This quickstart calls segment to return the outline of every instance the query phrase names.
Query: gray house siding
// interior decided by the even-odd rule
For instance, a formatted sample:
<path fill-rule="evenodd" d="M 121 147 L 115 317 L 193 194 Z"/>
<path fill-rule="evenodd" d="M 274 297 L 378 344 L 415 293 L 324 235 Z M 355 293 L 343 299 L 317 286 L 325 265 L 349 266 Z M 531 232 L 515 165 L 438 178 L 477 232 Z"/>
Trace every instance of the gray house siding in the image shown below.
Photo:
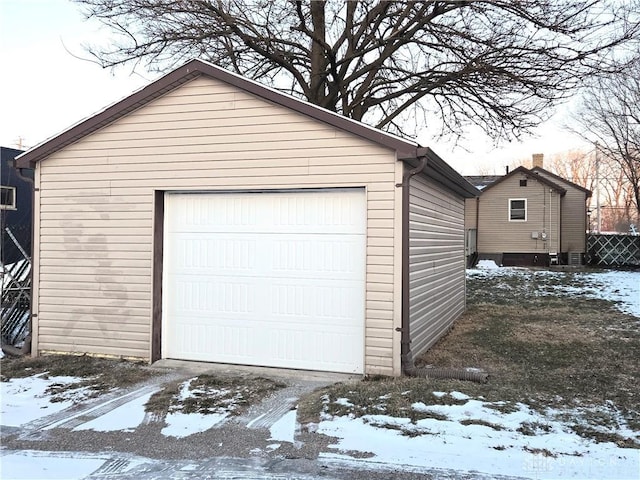
<path fill-rule="evenodd" d="M 448 331 L 457 317 L 464 311 L 465 305 L 464 222 L 464 199 L 451 193 L 424 176 L 413 176 L 410 181 L 409 264 L 411 350 L 414 357 L 425 351 L 436 343 L 438 339 Z"/>

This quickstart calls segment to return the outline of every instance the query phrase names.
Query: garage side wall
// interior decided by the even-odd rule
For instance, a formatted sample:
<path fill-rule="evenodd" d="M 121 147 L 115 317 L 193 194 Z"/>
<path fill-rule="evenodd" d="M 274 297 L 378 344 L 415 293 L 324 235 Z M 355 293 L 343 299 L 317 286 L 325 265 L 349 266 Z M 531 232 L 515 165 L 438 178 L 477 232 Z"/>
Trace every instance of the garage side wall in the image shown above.
<path fill-rule="evenodd" d="M 187 191 L 241 191 L 250 190 L 365 187 L 367 204 L 365 373 L 394 374 L 394 325 L 400 315 L 394 308 L 394 285 L 400 285 L 394 243 L 396 209 L 401 192 L 395 187 L 397 172 L 403 165 L 395 160 L 395 152 L 245 92 L 217 80 L 202 75 L 37 163 L 40 178 L 38 248 L 33 257 L 40 271 L 35 281 L 40 295 L 34 309 L 37 316 L 37 351 L 84 352 L 150 358 L 151 347 L 154 204 L 156 192 Z"/>
<path fill-rule="evenodd" d="M 411 350 L 414 358 L 432 346 L 450 328 L 457 317 L 465 310 L 464 222 L 464 199 L 421 175 L 411 177 L 410 186 L 409 254 L 410 320 Z"/>

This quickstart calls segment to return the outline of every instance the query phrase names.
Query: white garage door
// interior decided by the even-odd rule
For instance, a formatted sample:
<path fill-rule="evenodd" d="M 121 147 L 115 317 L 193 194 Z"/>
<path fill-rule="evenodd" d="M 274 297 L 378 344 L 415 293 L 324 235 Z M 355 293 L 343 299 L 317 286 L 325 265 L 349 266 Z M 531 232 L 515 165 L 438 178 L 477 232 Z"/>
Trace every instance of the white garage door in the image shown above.
<path fill-rule="evenodd" d="M 366 204 L 364 189 L 260 193 L 231 193 L 165 194 L 163 312 L 163 357 L 179 359 L 356 373 L 364 372 L 364 341 Z"/>

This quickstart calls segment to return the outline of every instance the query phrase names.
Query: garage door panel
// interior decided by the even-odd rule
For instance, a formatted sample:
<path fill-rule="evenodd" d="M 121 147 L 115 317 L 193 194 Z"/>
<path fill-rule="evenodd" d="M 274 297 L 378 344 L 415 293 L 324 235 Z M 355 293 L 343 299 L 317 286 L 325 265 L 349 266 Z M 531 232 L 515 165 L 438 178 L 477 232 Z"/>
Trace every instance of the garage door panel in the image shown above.
<path fill-rule="evenodd" d="M 192 323 L 180 325 L 174 333 L 178 348 L 189 360 L 212 361 L 211 355 L 215 353 L 215 361 L 253 365 L 265 365 L 263 359 L 269 359 L 268 365 L 277 367 L 318 369 L 320 363 L 325 369 L 339 371 L 354 371 L 353 365 L 361 361 L 362 349 L 353 348 L 354 344 L 362 340 L 362 331 L 358 328 L 346 328 L 338 326 L 322 325 L 322 330 L 314 333 L 314 342 L 308 342 L 309 330 L 300 330 L 295 322 L 277 322 L 268 324 L 268 329 L 264 329 L 264 322 L 245 320 L 239 326 L 237 319 L 228 317 L 217 318 L 214 325 L 207 316 L 193 317 Z M 339 356 L 334 355 L 336 349 L 344 353 Z"/>
<path fill-rule="evenodd" d="M 245 277 L 245 281 L 240 281 L 237 277 L 223 276 L 210 277 L 205 280 L 196 275 L 175 275 L 174 282 L 175 288 L 165 293 L 170 299 L 166 312 L 173 318 L 184 314 L 195 315 L 202 313 L 208 316 L 216 314 L 232 313 L 240 320 L 246 320 L 258 315 L 266 321 L 273 321 L 279 318 L 304 319 L 306 324 L 321 321 L 326 325 L 332 323 L 344 325 L 345 320 L 364 316 L 364 302 L 354 302 L 352 298 L 362 296 L 362 284 L 356 281 L 343 280 L 339 282 L 317 279 L 298 279 L 294 282 L 285 282 L 281 279 Z M 266 279 L 270 283 L 266 289 L 263 284 Z"/>
<path fill-rule="evenodd" d="M 265 266 L 267 271 L 291 275 L 294 271 L 296 276 L 305 276 L 310 273 L 329 276 L 334 279 L 336 274 L 350 278 L 360 280 L 364 279 L 364 258 L 357 255 L 362 243 L 362 236 L 350 235 L 323 235 L 319 238 L 313 238 L 309 235 L 283 235 L 275 239 L 265 239 Z"/>
<path fill-rule="evenodd" d="M 255 314 L 256 295 L 257 289 L 253 282 L 241 282 L 236 278 L 228 277 L 221 281 L 204 281 L 196 276 L 175 276 L 174 288 L 165 294 L 170 297 L 168 312 L 178 316 L 181 312 L 196 313 L 200 311 L 209 315 L 211 314 L 232 312 L 237 314 L 246 313 Z"/>
<path fill-rule="evenodd" d="M 180 232 L 171 234 L 169 244 L 166 246 L 171 253 L 173 258 L 168 267 L 168 273 L 193 272 L 200 270 L 212 270 L 219 271 L 223 270 L 238 271 L 255 271 L 258 246 L 258 239 L 251 240 L 241 236 L 229 236 L 213 238 L 207 233 Z"/>
<path fill-rule="evenodd" d="M 233 323 L 228 325 L 224 324 L 203 324 L 190 327 L 182 327 L 185 331 L 177 331 L 178 346 L 181 354 L 187 356 L 177 358 L 200 361 L 213 361 L 227 363 L 318 370 L 320 365 L 322 370 L 356 372 L 355 366 L 361 361 L 362 350 L 353 348 L 354 342 L 361 340 L 361 332 L 354 332 L 350 335 L 341 330 L 327 329 L 316 334 L 313 342 L 308 342 L 307 333 L 288 326 L 281 329 L 271 328 L 265 332 L 250 324 L 240 327 Z M 339 349 L 344 354 L 337 356 L 333 353 Z"/>
<path fill-rule="evenodd" d="M 364 351 L 366 207 L 364 189 L 334 191 L 212 194 L 168 194 L 165 203 L 165 250 L 163 300 L 163 357 L 170 358 L 360 373 L 364 370 Z"/>
<path fill-rule="evenodd" d="M 340 286 L 336 286 L 329 283 L 323 284 L 307 280 L 308 285 L 278 283 L 271 286 L 268 302 L 270 306 L 269 317 L 274 319 L 282 317 L 307 318 L 308 322 L 321 321 L 324 325 L 331 324 L 344 325 L 345 321 L 358 316 L 364 316 L 364 302 L 356 304 L 352 298 L 362 295 L 361 286 L 356 283 L 350 286 L 344 283 Z"/>
<path fill-rule="evenodd" d="M 291 234 L 282 235 L 251 233 L 255 240 L 247 240 L 245 235 L 217 234 L 215 239 L 210 237 L 213 232 L 203 233 L 189 233 L 181 232 L 171 234 L 171 244 L 167 247 L 174 257 L 166 272 L 172 274 L 214 272 L 238 275 L 271 276 L 275 273 L 284 277 L 304 277 L 311 273 L 332 278 L 337 274 L 360 280 L 364 279 L 365 263 L 364 257 L 352 255 L 358 252 L 362 244 L 362 235 L 329 235 L 315 236 L 308 234 L 295 235 Z"/>
<path fill-rule="evenodd" d="M 362 201 L 362 193 L 357 191 L 345 192 L 339 196 L 329 196 L 323 193 L 313 194 L 301 194 L 295 199 L 291 193 L 265 193 L 183 194 L 179 204 L 171 205 L 168 212 L 172 219 L 168 231 L 191 232 L 229 232 L 230 228 L 235 232 L 250 233 L 309 233 L 328 234 L 361 233 L 366 225 L 366 207 Z"/>

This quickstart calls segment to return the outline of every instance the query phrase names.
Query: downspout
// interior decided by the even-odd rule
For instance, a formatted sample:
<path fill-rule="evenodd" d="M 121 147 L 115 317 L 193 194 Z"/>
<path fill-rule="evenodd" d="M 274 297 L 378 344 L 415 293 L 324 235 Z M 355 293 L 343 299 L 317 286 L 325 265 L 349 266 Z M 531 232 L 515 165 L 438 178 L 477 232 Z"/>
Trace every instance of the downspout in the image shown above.
<path fill-rule="evenodd" d="M 479 232 L 480 223 L 479 220 L 479 204 L 481 200 L 481 196 L 477 196 L 479 197 L 476 197 L 476 209 L 475 213 L 476 221 L 476 229 L 475 250 L 476 248 L 475 254 L 475 258 L 474 265 L 471 266 L 473 267 L 478 262 L 479 256 L 479 237 L 480 239 Z"/>
<path fill-rule="evenodd" d="M 558 228 L 557 226 L 558 234 L 558 251 L 562 254 L 562 250 L 563 232 L 562 234 L 563 226 L 563 221 L 562 219 L 563 215 L 562 200 L 563 196 L 562 196 L 561 192 L 558 192 L 558 199 L 557 203 L 558 205 Z M 569 259 L 568 250 L 567 253 L 567 265 Z M 560 261 L 559 259 L 559 263 L 563 263 Z"/>
<path fill-rule="evenodd" d="M 424 171 L 428 162 L 427 155 L 417 155 L 419 162 L 416 167 L 404 172 L 402 183 L 395 186 L 402 188 L 402 292 L 401 325 L 399 329 L 401 333 L 401 368 L 404 375 L 415 377 L 466 380 L 482 383 L 488 381 L 488 376 L 485 372 L 473 370 L 446 368 L 417 368 L 414 364 L 410 343 L 410 283 L 409 267 L 410 239 L 410 190 L 409 185 L 412 177 Z"/>
<path fill-rule="evenodd" d="M 409 222 L 410 218 L 410 191 L 409 184 L 412 177 L 420 173 L 426 168 L 427 162 L 427 156 L 418 157 L 419 163 L 417 166 L 404 172 L 402 183 L 395 186 L 402 188 L 402 291 L 401 326 L 401 367 L 404 374 L 410 375 L 410 371 L 414 366 L 410 345 L 410 321 L 409 317 L 410 305 L 410 293 L 409 288 L 410 280 L 409 276 L 410 230 Z"/>

